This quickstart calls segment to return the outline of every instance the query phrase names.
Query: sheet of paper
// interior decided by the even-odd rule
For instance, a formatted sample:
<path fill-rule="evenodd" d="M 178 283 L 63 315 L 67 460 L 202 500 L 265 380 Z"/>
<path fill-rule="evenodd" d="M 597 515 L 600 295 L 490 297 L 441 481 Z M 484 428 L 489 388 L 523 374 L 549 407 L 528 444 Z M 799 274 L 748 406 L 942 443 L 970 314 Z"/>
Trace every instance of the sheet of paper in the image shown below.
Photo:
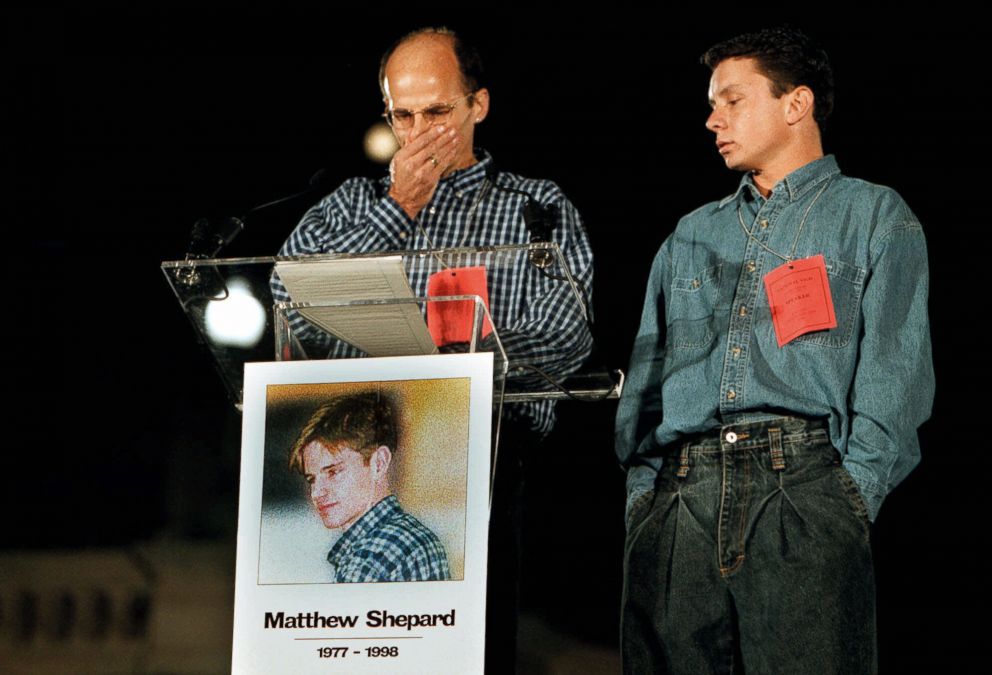
<path fill-rule="evenodd" d="M 414 297 L 400 256 L 391 257 L 326 260 L 283 261 L 276 264 L 276 271 L 294 302 L 315 304 L 361 300 L 379 300 Z M 298 311 L 308 321 L 373 356 L 398 356 L 436 353 L 436 347 L 425 322 L 418 303 L 403 303 L 304 308 Z"/>

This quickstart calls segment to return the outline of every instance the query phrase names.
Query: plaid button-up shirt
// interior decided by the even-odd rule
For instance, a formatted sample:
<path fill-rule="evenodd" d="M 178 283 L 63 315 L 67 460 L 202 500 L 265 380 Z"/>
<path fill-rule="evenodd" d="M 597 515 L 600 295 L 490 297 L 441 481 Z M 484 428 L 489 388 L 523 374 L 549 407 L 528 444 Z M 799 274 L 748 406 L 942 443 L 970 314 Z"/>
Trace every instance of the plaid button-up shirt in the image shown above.
<path fill-rule="evenodd" d="M 390 179 L 352 178 L 307 211 L 280 251 L 281 257 L 334 252 L 354 253 L 491 246 L 528 243 L 530 235 L 523 217 L 523 207 L 529 198 L 550 209 L 553 219 L 552 241 L 558 242 L 571 273 L 588 299 L 592 293 L 592 252 L 578 212 L 554 182 L 526 178 L 495 170 L 491 156 L 478 148 L 476 154 L 480 161 L 441 180 L 432 199 L 413 221 L 388 194 Z M 489 308 L 511 366 L 534 365 L 558 378 L 577 371 L 591 350 L 593 336 L 569 285 L 543 274 L 523 256 L 515 265 L 487 270 Z M 553 401 L 535 401 L 506 406 L 506 418 L 519 419 L 539 433 L 548 433 L 554 424 Z M 426 298 L 428 279 L 438 269 L 435 261 L 427 257 L 413 261 L 409 280 L 415 296 Z M 359 355 L 349 344 L 326 342 L 329 358 Z M 316 331 L 300 316 L 291 319 L 297 336 L 311 339 Z M 274 301 L 289 301 L 289 296 L 279 279 L 274 277 L 272 287 Z"/>
<path fill-rule="evenodd" d="M 334 582 L 426 581 L 451 579 L 445 548 L 436 535 L 417 519 L 403 510 L 395 496 L 391 495 L 379 502 L 343 533 L 328 553 L 328 562 L 335 567 Z"/>

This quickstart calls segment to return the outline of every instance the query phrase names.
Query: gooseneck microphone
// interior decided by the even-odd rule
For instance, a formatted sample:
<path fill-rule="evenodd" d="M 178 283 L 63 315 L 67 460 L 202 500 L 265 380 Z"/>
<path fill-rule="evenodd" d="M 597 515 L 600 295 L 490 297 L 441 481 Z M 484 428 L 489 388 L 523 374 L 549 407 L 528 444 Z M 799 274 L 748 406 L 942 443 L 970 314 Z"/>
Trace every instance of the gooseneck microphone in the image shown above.
<path fill-rule="evenodd" d="M 190 234 L 190 242 L 184 259 L 188 262 L 213 258 L 236 238 L 245 229 L 245 222 L 251 216 L 259 212 L 306 195 L 325 182 L 326 170 L 321 168 L 309 178 L 307 189 L 253 207 L 240 216 L 228 216 L 215 221 L 205 218 L 200 218 L 195 222 Z M 191 265 L 179 272 L 179 280 L 187 286 L 194 286 L 202 283 L 202 277 L 197 267 Z"/>
<path fill-rule="evenodd" d="M 498 180 L 498 172 L 494 163 L 490 163 L 486 171 L 487 182 L 497 189 L 526 197 L 522 210 L 522 215 L 529 234 L 529 243 L 546 243 L 552 240 L 552 232 L 557 222 L 557 208 L 553 205 L 542 205 L 532 193 L 500 184 Z M 549 250 L 534 250 L 529 252 L 528 259 L 537 268 L 544 270 L 553 264 L 553 257 Z"/>
<path fill-rule="evenodd" d="M 217 222 L 213 222 L 206 218 L 201 218 L 197 220 L 192 229 L 190 236 L 190 242 L 186 256 L 186 260 L 213 258 L 220 250 L 231 243 L 244 228 L 244 222 L 242 218 L 234 217 L 226 217 Z"/>
<path fill-rule="evenodd" d="M 326 177 L 326 169 L 321 169 L 312 175 L 308 183 L 308 187 L 301 191 L 253 207 L 239 217 L 233 216 L 222 218 L 217 222 L 213 222 L 206 218 L 201 218 L 194 224 L 190 236 L 190 242 L 185 260 L 205 259 L 215 257 L 223 248 L 227 246 L 244 230 L 245 222 L 253 214 L 298 198 L 309 193 L 322 184 Z"/>
<path fill-rule="evenodd" d="M 542 205 L 532 198 L 528 198 L 523 207 L 522 214 L 527 228 L 530 234 L 529 243 L 545 243 L 551 241 L 551 234 L 557 220 L 552 212 L 555 207 Z M 529 259 L 532 264 L 541 269 L 545 269 L 553 264 L 553 257 L 550 251 L 546 249 L 529 251 Z"/>

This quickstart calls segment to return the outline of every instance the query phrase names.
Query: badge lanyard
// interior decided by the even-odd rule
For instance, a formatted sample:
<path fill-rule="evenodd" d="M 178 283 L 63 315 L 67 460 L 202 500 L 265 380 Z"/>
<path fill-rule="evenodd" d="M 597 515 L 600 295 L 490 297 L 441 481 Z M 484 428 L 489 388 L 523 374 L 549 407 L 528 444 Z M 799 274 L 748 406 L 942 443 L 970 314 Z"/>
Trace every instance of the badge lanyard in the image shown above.
<path fill-rule="evenodd" d="M 741 212 L 740 204 L 737 205 L 737 213 L 741 228 L 748 237 L 768 252 L 790 264 L 795 260 L 795 254 L 802 231 L 813 206 L 832 181 L 833 177 L 831 176 L 820 189 L 808 206 L 802 218 L 794 241 L 789 256 L 785 256 L 779 253 L 765 244 L 752 234 L 747 228 L 744 222 Z"/>
<path fill-rule="evenodd" d="M 795 255 L 804 226 L 814 205 L 832 181 L 832 177 L 826 180 L 805 210 L 788 256 L 783 255 L 763 243 L 748 230 L 742 217 L 739 202 L 737 208 L 738 220 L 746 235 L 765 250 L 786 262 L 764 275 L 764 283 L 776 339 L 780 349 L 797 337 L 810 332 L 835 328 L 837 324 L 823 255 L 819 254 L 797 261 Z"/>
<path fill-rule="evenodd" d="M 454 248 L 460 248 L 464 247 L 465 243 L 472 232 L 476 222 L 476 212 L 481 202 L 488 194 L 490 190 L 490 182 L 487 174 L 484 180 L 470 207 L 467 217 L 467 222 L 466 227 L 461 239 Z M 418 217 L 414 220 L 421 234 L 426 241 L 433 257 L 437 260 L 442 270 L 449 269 L 450 266 L 436 253 L 434 245 L 426 230 Z"/>

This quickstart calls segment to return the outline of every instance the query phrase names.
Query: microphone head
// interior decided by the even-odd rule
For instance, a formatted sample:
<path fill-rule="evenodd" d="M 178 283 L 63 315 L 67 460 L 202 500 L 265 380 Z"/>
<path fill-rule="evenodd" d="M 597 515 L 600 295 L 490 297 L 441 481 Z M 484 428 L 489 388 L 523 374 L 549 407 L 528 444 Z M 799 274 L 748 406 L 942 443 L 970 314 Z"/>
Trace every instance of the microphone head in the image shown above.
<path fill-rule="evenodd" d="M 219 242 L 218 250 L 230 244 L 244 229 L 244 221 L 236 217 L 228 217 L 222 220 L 216 231 L 217 238 Z"/>
<path fill-rule="evenodd" d="M 198 219 L 192 229 L 190 236 L 190 243 L 186 259 L 198 259 L 214 257 L 221 249 L 231 243 L 244 228 L 244 222 L 238 217 L 228 217 L 223 219 L 216 225 L 206 218 Z"/>

